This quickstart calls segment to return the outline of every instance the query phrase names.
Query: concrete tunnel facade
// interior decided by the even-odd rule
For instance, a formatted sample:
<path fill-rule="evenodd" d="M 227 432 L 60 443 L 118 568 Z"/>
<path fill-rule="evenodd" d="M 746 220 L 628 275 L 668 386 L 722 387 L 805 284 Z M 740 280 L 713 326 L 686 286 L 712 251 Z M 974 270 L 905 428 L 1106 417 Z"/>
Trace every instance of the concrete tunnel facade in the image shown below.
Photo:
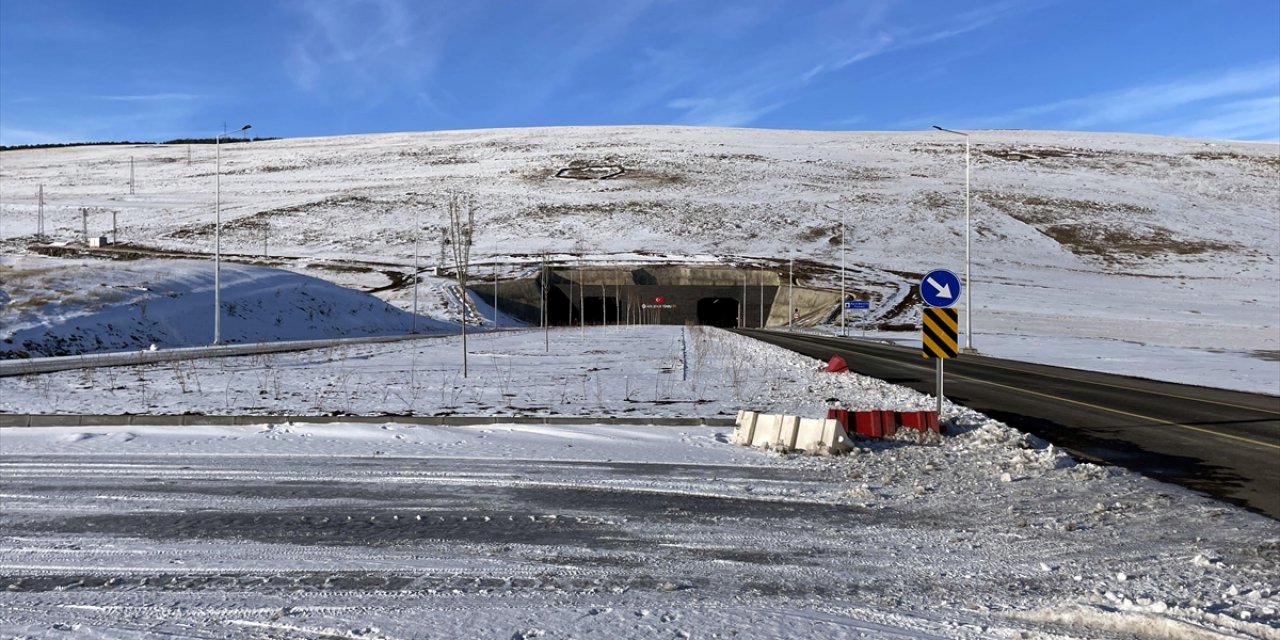
<path fill-rule="evenodd" d="M 699 324 L 724 327 L 787 326 L 789 313 L 788 297 L 799 311 L 798 325 L 811 325 L 823 321 L 839 308 L 839 291 L 797 286 L 788 289 L 785 272 L 728 266 L 650 265 L 633 267 L 617 266 L 552 267 L 527 278 L 498 281 L 496 289 L 496 302 L 502 312 L 534 325 L 540 324 L 540 305 L 545 284 L 549 324 L 556 326 L 587 324 Z M 490 304 L 495 304 L 495 287 L 491 284 L 473 283 L 471 292 Z"/>

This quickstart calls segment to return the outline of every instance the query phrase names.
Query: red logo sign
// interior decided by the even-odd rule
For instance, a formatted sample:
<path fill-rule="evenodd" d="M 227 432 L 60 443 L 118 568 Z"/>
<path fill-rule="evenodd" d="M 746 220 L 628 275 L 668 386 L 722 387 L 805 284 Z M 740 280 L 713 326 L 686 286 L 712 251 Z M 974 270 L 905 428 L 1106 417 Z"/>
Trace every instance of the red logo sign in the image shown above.
<path fill-rule="evenodd" d="M 665 302 L 665 297 L 663 296 L 655 296 L 654 301 L 657 304 L 664 304 Z"/>

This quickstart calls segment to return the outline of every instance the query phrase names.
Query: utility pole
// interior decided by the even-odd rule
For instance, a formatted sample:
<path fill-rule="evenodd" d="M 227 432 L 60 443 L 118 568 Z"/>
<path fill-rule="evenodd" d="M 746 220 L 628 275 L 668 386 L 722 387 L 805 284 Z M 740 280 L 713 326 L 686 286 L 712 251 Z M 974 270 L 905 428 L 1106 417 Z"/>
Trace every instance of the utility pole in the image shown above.
<path fill-rule="evenodd" d="M 132 155 L 130 158 L 130 169 L 129 192 L 130 196 L 135 194 L 135 169 L 134 171 L 135 163 L 134 158 Z"/>
<path fill-rule="evenodd" d="M 268 239 L 270 226 L 269 225 L 269 221 L 263 220 L 263 258 L 264 260 L 268 259 Z"/>
<path fill-rule="evenodd" d="M 38 229 L 37 234 L 42 241 L 45 237 L 44 218 L 43 214 L 44 206 L 44 193 L 43 184 L 40 184 L 38 194 Z"/>
<path fill-rule="evenodd" d="M 495 329 L 499 327 L 499 313 L 498 290 L 498 270 L 497 259 L 495 255 L 493 266 L 494 290 L 494 327 Z"/>
<path fill-rule="evenodd" d="M 418 285 L 420 269 L 419 263 L 420 243 L 420 218 L 419 207 L 415 206 L 414 247 L 413 293 L 413 315 L 411 333 L 417 334 L 417 320 L 419 311 L 418 302 Z M 265 240 L 264 242 L 264 255 L 265 253 Z"/>
<path fill-rule="evenodd" d="M 118 239 L 117 232 L 118 229 L 117 224 L 117 211 L 112 210 L 112 244 L 114 245 L 118 243 Z"/>
<path fill-rule="evenodd" d="M 544 333 L 544 350 L 549 353 L 549 319 L 547 307 L 547 303 L 549 282 L 549 274 L 547 260 L 547 254 L 544 252 L 542 256 L 542 277 L 540 303 L 540 316 Z"/>
<path fill-rule="evenodd" d="M 789 331 L 794 330 L 794 324 L 795 310 L 793 297 L 794 281 L 794 256 L 789 256 L 788 302 L 788 327 Z"/>
<path fill-rule="evenodd" d="M 89 244 L 87 226 L 87 208 L 82 207 L 80 211 L 82 215 L 82 239 L 86 248 Z"/>

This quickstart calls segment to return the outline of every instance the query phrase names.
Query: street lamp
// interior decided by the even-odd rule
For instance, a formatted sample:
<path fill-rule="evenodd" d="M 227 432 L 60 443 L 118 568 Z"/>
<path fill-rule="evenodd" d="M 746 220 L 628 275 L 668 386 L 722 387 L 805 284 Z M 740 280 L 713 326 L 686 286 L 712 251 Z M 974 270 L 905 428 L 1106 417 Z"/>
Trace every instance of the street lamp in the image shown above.
<path fill-rule="evenodd" d="M 841 213 L 841 242 L 840 246 L 841 260 L 840 264 L 841 278 L 841 292 L 839 308 L 841 332 L 842 336 L 847 336 L 846 325 L 846 315 L 844 306 L 846 297 L 846 288 L 845 284 L 846 278 L 845 260 L 846 214 L 844 210 L 840 209 L 836 209 L 824 203 L 823 206 L 831 210 Z"/>
<path fill-rule="evenodd" d="M 965 338 L 966 342 L 965 351 L 973 352 L 972 337 L 973 332 L 972 323 L 972 303 L 971 299 L 972 287 L 970 272 L 971 268 L 971 228 L 970 205 L 970 177 L 971 171 L 970 134 L 943 128 L 934 124 L 933 129 L 965 137 L 965 275 L 963 285 L 966 299 L 965 304 Z"/>
<path fill-rule="evenodd" d="M 214 323 L 213 345 L 220 345 L 221 306 L 220 297 L 220 238 L 221 234 L 220 213 L 220 145 L 221 139 L 233 133 L 239 133 L 251 128 L 251 124 L 246 124 L 239 129 L 229 133 L 225 132 L 216 136 L 215 141 L 216 164 L 215 177 L 215 277 Z"/>

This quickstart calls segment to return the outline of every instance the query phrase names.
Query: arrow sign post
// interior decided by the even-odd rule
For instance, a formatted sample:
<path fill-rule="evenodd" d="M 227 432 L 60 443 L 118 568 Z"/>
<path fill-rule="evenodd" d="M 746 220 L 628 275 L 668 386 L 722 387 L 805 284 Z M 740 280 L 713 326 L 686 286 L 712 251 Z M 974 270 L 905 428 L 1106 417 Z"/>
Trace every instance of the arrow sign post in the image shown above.
<path fill-rule="evenodd" d="M 961 287 L 958 277 L 951 271 L 944 269 L 936 269 L 925 274 L 919 285 L 919 293 L 926 306 L 922 315 L 922 355 L 927 358 L 934 358 L 936 362 L 936 384 L 937 412 L 941 415 L 944 379 L 943 370 L 945 359 L 957 356 L 958 314 L 951 308 L 960 297 Z"/>
<path fill-rule="evenodd" d="M 960 296 L 961 286 L 958 277 L 951 271 L 944 269 L 936 269 L 926 274 L 922 279 L 919 286 L 920 294 L 926 305 L 932 307 L 947 308 L 953 306 Z"/>

